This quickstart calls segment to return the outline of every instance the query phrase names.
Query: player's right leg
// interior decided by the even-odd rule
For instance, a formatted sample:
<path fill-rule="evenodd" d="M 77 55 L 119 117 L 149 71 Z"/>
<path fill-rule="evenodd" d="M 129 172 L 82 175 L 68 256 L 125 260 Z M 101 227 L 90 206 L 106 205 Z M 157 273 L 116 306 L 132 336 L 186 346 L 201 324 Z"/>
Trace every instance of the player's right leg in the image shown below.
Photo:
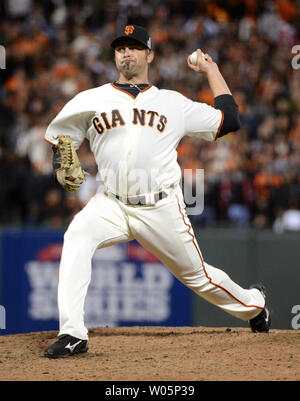
<path fill-rule="evenodd" d="M 92 258 L 96 249 L 109 246 L 118 243 L 130 240 L 131 236 L 127 223 L 126 218 L 119 207 L 115 199 L 107 197 L 101 193 L 97 193 L 87 204 L 73 219 L 64 236 L 64 240 L 59 271 L 58 296 L 59 322 L 59 338 L 60 344 L 56 344 L 54 348 L 46 350 L 45 356 L 54 357 L 50 352 L 58 354 L 57 347 L 62 349 L 62 356 L 68 356 L 76 352 L 78 342 L 78 352 L 82 352 L 81 345 L 80 340 L 87 342 L 88 336 L 88 331 L 84 324 L 84 303 L 91 277 Z M 67 344 L 67 350 L 64 349 Z"/>

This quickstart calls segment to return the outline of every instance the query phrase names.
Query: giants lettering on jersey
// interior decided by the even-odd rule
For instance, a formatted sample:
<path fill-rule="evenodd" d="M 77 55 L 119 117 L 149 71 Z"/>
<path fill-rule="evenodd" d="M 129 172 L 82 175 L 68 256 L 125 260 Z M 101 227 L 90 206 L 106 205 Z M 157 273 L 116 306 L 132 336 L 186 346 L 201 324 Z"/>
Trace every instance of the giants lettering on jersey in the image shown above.
<path fill-rule="evenodd" d="M 141 109 L 133 108 L 133 118 L 132 123 L 135 125 L 139 124 L 142 126 L 146 125 L 152 128 L 156 128 L 159 132 L 163 132 L 166 126 L 167 119 L 164 115 L 160 115 L 155 111 L 148 111 Z M 100 134 L 104 134 L 105 130 L 109 130 L 118 126 L 124 126 L 125 124 L 124 120 L 119 110 L 115 109 L 108 113 L 104 112 L 100 113 L 100 116 L 93 117 L 93 124 L 96 130 Z"/>

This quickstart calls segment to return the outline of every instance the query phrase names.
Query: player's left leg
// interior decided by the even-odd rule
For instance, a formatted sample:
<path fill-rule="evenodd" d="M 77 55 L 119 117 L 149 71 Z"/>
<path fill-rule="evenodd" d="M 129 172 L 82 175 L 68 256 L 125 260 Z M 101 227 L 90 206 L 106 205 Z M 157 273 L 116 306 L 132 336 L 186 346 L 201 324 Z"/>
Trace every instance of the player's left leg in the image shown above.
<path fill-rule="evenodd" d="M 250 320 L 259 314 L 264 308 L 265 300 L 261 293 L 258 289 L 244 289 L 232 280 L 225 272 L 206 263 L 203 258 L 184 207 L 181 191 L 177 191 L 175 195 L 161 201 L 154 207 L 127 207 L 129 215 L 130 228 L 138 242 L 160 259 L 179 280 L 196 293 L 211 303 L 221 308 L 230 314 L 244 321 Z"/>

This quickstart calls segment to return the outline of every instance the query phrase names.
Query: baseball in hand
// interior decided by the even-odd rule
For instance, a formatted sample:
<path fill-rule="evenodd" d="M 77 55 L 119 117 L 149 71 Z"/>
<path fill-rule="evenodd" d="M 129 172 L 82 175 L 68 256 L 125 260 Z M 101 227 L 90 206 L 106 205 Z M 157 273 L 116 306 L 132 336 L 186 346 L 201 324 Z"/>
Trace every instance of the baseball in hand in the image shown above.
<path fill-rule="evenodd" d="M 196 65 L 197 63 L 198 54 L 197 51 L 194 51 L 190 56 L 190 60 L 191 64 Z M 203 52 L 202 51 L 202 56 L 203 60 L 205 60 L 205 56 Z"/>

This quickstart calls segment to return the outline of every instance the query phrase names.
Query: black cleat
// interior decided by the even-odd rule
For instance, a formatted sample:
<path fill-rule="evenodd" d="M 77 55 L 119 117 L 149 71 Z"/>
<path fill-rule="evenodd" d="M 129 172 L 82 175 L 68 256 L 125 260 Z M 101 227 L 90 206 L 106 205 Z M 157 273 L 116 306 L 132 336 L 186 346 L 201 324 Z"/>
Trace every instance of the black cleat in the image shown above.
<path fill-rule="evenodd" d="M 67 334 L 59 336 L 57 341 L 47 348 L 44 353 L 44 356 L 50 358 L 64 358 L 76 354 L 82 353 L 86 353 L 88 350 L 87 344 L 87 340 L 82 340 L 71 336 Z"/>
<path fill-rule="evenodd" d="M 257 332 L 264 332 L 268 334 L 271 323 L 271 319 L 270 312 L 266 307 L 255 317 L 249 321 L 250 326 L 252 331 L 256 333 Z M 266 299 L 266 288 L 261 284 L 255 284 L 250 287 L 251 290 L 251 288 L 255 288 L 259 290 Z"/>

